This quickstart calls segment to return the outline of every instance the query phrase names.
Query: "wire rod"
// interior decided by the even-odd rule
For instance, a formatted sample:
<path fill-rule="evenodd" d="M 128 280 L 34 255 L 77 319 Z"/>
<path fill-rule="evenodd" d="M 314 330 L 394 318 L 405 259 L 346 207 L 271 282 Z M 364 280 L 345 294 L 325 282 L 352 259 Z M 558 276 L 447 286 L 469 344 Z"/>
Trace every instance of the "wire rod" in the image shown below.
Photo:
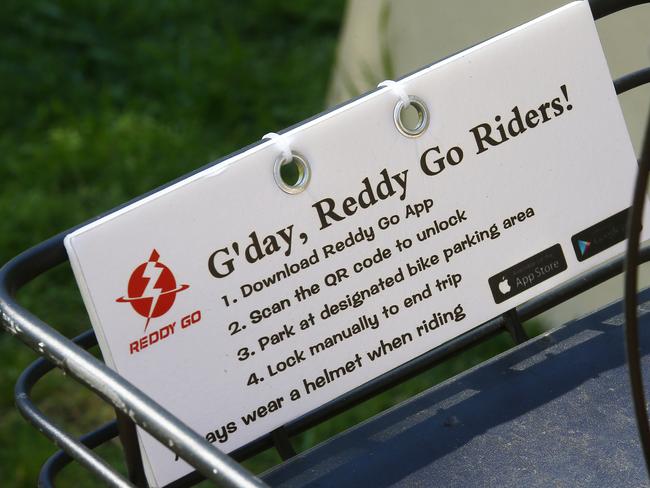
<path fill-rule="evenodd" d="M 625 75 L 614 81 L 615 90 L 618 95 L 647 83 L 650 83 L 650 66 Z"/>
<path fill-rule="evenodd" d="M 642 221 L 650 163 L 650 116 L 647 125 L 642 154 L 635 183 L 633 199 L 628 221 L 627 240 L 627 252 L 625 262 L 624 298 L 625 320 L 625 345 L 632 396 L 637 425 L 647 471 L 650 477 L 650 431 L 643 382 L 638 332 L 637 307 L 637 297 L 639 250 Z"/>

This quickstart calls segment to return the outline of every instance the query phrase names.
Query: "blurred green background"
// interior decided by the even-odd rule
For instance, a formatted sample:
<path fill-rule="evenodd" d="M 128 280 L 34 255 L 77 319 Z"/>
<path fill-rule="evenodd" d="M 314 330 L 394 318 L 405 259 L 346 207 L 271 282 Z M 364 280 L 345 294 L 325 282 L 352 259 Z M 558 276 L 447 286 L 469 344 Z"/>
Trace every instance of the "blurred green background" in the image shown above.
<path fill-rule="evenodd" d="M 0 5 L 0 253 L 2 263 L 32 245 L 258 139 L 267 132 L 280 130 L 322 110 L 344 8 L 344 0 L 320 1 L 256 0 L 247 2 L 195 1 L 90 2 L 78 0 L 29 2 L 4 0 Z M 37 356 L 3 331 L 0 335 L 0 485 L 11 487 L 35 486 L 41 464 L 54 452 L 54 447 L 21 419 L 13 404 L 13 386 L 20 371 Z M 500 336 L 300 436 L 294 442 L 300 451 L 512 345 L 507 336 Z M 64 265 L 31 283 L 19 296 L 21 303 L 71 338 L 89 327 L 88 321 L 69 267 Z M 111 409 L 68 379 L 54 372 L 34 392 L 39 406 L 69 430 L 79 435 L 111 418 Z M 70 467 L 62 473 L 60 486 L 82 487 L 100 484 L 78 467 Z M 250 469 L 259 472 L 279 461 L 272 451 L 245 462 Z M 117 443 L 99 450 L 120 470 L 124 472 Z"/>

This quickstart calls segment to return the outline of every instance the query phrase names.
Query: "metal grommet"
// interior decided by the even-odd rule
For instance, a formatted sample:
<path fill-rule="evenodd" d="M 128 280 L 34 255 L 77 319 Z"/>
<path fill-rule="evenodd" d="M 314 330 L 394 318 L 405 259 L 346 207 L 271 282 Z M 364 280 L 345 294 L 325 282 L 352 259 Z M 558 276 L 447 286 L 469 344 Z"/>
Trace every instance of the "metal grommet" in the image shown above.
<path fill-rule="evenodd" d="M 397 128 L 402 134 L 408 137 L 417 137 L 425 131 L 429 123 L 429 112 L 424 102 L 420 99 L 414 96 L 409 95 L 408 98 L 412 107 L 416 110 L 418 119 L 417 124 L 413 127 L 408 127 L 403 120 L 404 111 L 407 107 L 401 99 L 396 103 L 394 111 L 394 121 Z"/>
<path fill-rule="evenodd" d="M 290 160 L 281 155 L 276 160 L 274 166 L 274 179 L 281 190 L 289 194 L 296 194 L 305 190 L 309 183 L 311 175 L 310 165 L 304 157 L 292 151 Z"/>

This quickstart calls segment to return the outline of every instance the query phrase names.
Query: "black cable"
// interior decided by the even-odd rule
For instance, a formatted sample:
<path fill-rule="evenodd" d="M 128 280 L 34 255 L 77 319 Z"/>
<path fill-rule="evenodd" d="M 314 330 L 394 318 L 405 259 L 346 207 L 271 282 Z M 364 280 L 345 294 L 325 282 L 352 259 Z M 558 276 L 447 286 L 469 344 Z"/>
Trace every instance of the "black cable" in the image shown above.
<path fill-rule="evenodd" d="M 643 4 L 648 3 L 648 0 L 589 0 L 589 3 L 595 20 L 596 20 L 611 14 L 631 7 Z"/>
<path fill-rule="evenodd" d="M 632 393 L 633 404 L 647 471 L 650 477 L 650 431 L 643 382 L 639 345 L 637 312 L 637 290 L 639 255 L 639 244 L 648 177 L 648 172 L 650 168 L 650 116 L 646 128 L 641 158 L 635 184 L 633 199 L 628 221 L 627 238 L 627 251 L 624 268 L 625 274 L 624 290 L 625 304 L 625 341 L 629 375 Z"/>
<path fill-rule="evenodd" d="M 650 83 L 650 66 L 625 75 L 615 80 L 614 84 L 617 95 L 647 83 Z"/>

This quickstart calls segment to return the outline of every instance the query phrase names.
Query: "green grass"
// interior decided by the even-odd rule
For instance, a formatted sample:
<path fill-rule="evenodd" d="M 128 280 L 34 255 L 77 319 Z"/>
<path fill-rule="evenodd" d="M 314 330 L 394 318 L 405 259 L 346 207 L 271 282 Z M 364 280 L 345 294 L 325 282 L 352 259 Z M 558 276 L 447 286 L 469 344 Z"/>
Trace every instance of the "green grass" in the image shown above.
<path fill-rule="evenodd" d="M 45 239 L 260 138 L 265 133 L 282 129 L 322 110 L 344 2 L 256 0 L 247 2 L 167 1 L 112 2 L 4 0 L 0 8 L 0 263 Z M 3 331 L 0 335 L 0 485 L 10 487 L 35 486 L 39 468 L 55 448 L 22 420 L 13 405 L 13 386 L 20 371 L 37 356 Z M 296 438 L 296 446 L 301 450 L 510 346 L 508 337 L 500 337 L 436 368 Z M 21 303 L 71 338 L 88 327 L 88 321 L 69 267 L 65 264 L 33 282 L 19 296 Z M 53 374 L 33 392 L 39 406 L 66 428 L 79 435 L 111 418 L 111 409 L 58 372 Z M 63 471 L 60 486 L 81 487 L 97 485 L 97 481 L 76 466 Z M 278 461 L 274 453 L 264 453 L 245 464 L 257 473 Z M 120 448 L 113 443 L 99 451 L 121 469 Z"/>
<path fill-rule="evenodd" d="M 207 2 L 154 1 L 122 2 L 51 1 L 27 2 L 7 0 L 0 3 L 0 211 L 0 263 L 47 238 L 260 138 L 263 134 L 289 126 L 322 110 L 344 2 L 291 1 Z M 13 405 L 13 385 L 20 370 L 36 356 L 4 332 L 0 337 L 0 478 L 2 486 L 34 486 L 39 467 L 55 448 L 20 418 Z M 31 284 L 20 297 L 22 303 L 70 337 L 88 328 L 87 319 L 68 266 L 63 266 Z M 80 434 L 111 417 L 111 410 L 70 381 L 56 375 L 34 392 L 40 406 L 65 426 Z M 96 486 L 96 481 L 77 469 L 65 475 L 63 486 Z M 108 453 L 115 461 L 120 454 L 113 447 Z"/>

